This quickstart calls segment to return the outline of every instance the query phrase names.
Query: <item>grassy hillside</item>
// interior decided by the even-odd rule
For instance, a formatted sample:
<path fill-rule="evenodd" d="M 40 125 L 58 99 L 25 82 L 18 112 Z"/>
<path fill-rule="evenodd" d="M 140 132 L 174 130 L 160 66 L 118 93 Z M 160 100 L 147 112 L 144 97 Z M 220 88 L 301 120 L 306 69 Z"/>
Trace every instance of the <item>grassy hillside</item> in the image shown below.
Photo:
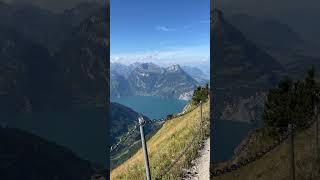
<path fill-rule="evenodd" d="M 231 180 L 235 179 L 242 180 L 267 180 L 271 179 L 280 180 L 287 180 L 288 178 L 289 167 L 288 162 L 288 147 L 287 140 L 286 142 L 277 147 L 273 150 L 260 159 L 242 168 L 232 172 L 228 173 L 222 175 L 217 177 L 213 177 L 213 179 L 218 180 Z M 320 171 L 315 167 L 319 167 L 319 161 L 318 164 L 315 160 L 315 127 L 313 126 L 310 128 L 296 133 L 294 140 L 295 161 L 296 175 L 296 180 L 315 180 L 320 178 Z M 246 141 L 249 142 L 254 142 L 248 144 L 247 151 L 235 158 L 235 160 L 239 159 L 239 156 L 244 157 L 255 153 L 256 152 L 260 151 L 271 144 L 272 140 L 262 135 L 263 132 L 260 130 L 252 133 Z"/>
<path fill-rule="evenodd" d="M 117 103 L 112 102 L 110 107 L 111 111 L 111 121 L 110 138 L 111 144 L 115 144 L 134 126 L 140 114 L 127 107 Z M 111 152 L 110 157 L 110 163 L 111 169 L 115 168 L 118 165 L 124 162 L 136 152 L 141 146 L 140 139 L 140 135 L 139 131 L 135 131 L 126 141 L 125 143 L 119 145 L 119 146 L 115 151 Z M 145 135 L 149 136 L 155 132 L 160 126 L 160 124 L 153 124 L 145 127 Z M 144 116 L 144 120 L 150 120 L 148 117 Z"/>
<path fill-rule="evenodd" d="M 182 174 L 182 169 L 190 165 L 191 160 L 195 158 L 202 140 L 204 136 L 208 136 L 209 132 L 209 106 L 210 102 L 209 101 L 203 104 L 203 125 L 205 133 L 194 140 L 193 137 L 199 132 L 200 122 L 200 106 L 189 113 L 188 113 L 180 117 L 174 118 L 166 122 L 163 126 L 154 136 L 149 139 L 147 143 L 152 179 L 154 179 L 171 164 L 173 160 L 177 158 L 190 142 L 194 142 L 190 149 L 185 154 L 175 165 L 163 179 L 179 179 Z M 111 179 L 121 179 L 140 180 L 145 178 L 145 169 L 142 148 L 136 154 L 124 163 L 116 168 L 111 173 Z"/>

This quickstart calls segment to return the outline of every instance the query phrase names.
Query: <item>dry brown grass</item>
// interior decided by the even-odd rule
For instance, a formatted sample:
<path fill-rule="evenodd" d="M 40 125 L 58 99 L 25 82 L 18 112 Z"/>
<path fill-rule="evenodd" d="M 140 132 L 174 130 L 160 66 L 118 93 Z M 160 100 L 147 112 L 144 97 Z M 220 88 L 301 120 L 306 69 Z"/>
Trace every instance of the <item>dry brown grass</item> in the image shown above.
<path fill-rule="evenodd" d="M 192 140 L 193 138 L 198 132 L 200 124 L 200 107 L 183 116 L 169 120 L 163 126 L 147 143 L 152 179 L 159 176 L 162 171 L 171 164 L 174 159 L 179 155 Z M 117 179 L 140 180 L 145 178 L 145 169 L 142 148 L 136 154 L 121 165 L 114 169 L 111 173 L 111 179 L 115 180 Z M 181 177 L 183 168 L 187 167 L 192 159 L 197 155 L 197 150 L 199 149 L 199 145 L 203 137 L 199 137 L 191 148 L 178 162 L 163 179 L 178 179 Z M 209 102 L 203 103 L 203 118 L 206 125 L 206 131 L 208 135 L 209 124 Z"/>
<path fill-rule="evenodd" d="M 224 174 L 218 177 L 212 177 L 212 179 L 217 180 L 235 180 L 233 179 L 242 180 L 287 180 L 289 175 L 288 154 L 288 143 L 286 142 L 275 149 L 259 160 L 252 163 L 247 166 L 233 172 Z M 294 148 L 295 154 L 295 158 L 296 180 L 315 180 L 319 179 L 318 169 L 316 169 L 317 166 L 315 160 L 315 149 L 314 145 L 315 141 L 315 128 L 314 127 L 297 133 L 294 140 L 295 140 Z"/>

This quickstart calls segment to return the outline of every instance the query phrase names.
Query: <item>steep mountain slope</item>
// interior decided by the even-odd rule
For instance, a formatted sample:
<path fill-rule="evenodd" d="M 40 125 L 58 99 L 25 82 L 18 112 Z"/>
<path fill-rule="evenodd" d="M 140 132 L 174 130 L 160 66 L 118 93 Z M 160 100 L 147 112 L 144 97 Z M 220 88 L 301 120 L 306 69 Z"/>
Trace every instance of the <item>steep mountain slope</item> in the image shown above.
<path fill-rule="evenodd" d="M 291 50 L 302 50 L 307 44 L 298 33 L 294 31 L 291 27 L 278 21 L 270 19 L 261 19 L 251 16 L 244 14 L 238 14 L 227 18 L 229 22 L 242 32 L 248 39 L 252 41 L 256 44 L 263 48 L 269 49 L 286 51 Z"/>
<path fill-rule="evenodd" d="M 118 97 L 127 96 L 132 94 L 131 87 L 130 89 L 129 83 L 125 77 L 121 75 L 116 72 L 110 71 L 110 97 Z"/>
<path fill-rule="evenodd" d="M 0 32 L 4 35 L 0 39 L 0 43 L 2 48 L 0 54 L 1 59 L 0 64 L 1 73 L 0 88 L 0 97 L 4 99 L 0 103 L 4 108 L 5 112 L 15 112 L 32 110 L 32 107 L 28 107 L 31 103 L 34 108 L 45 108 L 49 106 L 54 106 L 56 102 L 55 98 L 58 96 L 54 96 L 52 90 L 55 90 L 56 95 L 61 95 L 61 89 L 55 89 L 60 82 L 53 78 L 58 75 L 58 69 L 50 55 L 47 48 L 35 43 L 29 41 L 15 31 L 11 31 L 4 27 L 0 27 Z M 63 104 L 63 100 L 61 100 L 60 104 Z"/>
<path fill-rule="evenodd" d="M 30 6 L 12 6 L 0 3 L 0 7 L 4 12 L 3 20 L 0 24 L 0 32 L 4 35 L 0 37 L 1 50 L 0 55 L 1 59 L 0 66 L 2 76 L 0 82 L 0 97 L 8 100 L 0 101 L 1 107 L 7 106 L 6 110 L 15 112 L 30 111 L 40 108 L 62 108 L 81 103 L 86 104 L 92 103 L 101 104 L 105 96 L 106 72 L 106 64 L 108 40 L 106 35 L 107 29 L 106 8 L 100 7 L 91 14 L 87 14 L 84 19 L 78 18 L 81 23 L 76 26 L 68 26 L 69 31 L 65 31 L 65 26 L 61 27 L 61 15 L 52 13 Z M 65 37 L 69 39 L 60 40 Z M 64 33 L 72 33 L 67 35 Z"/>
<path fill-rule="evenodd" d="M 202 71 L 202 70 L 196 67 L 186 66 L 182 66 L 181 68 L 200 84 L 211 83 L 209 82 L 210 76 L 210 74 L 207 74 Z"/>
<path fill-rule="evenodd" d="M 110 130 L 110 135 L 111 133 L 110 140 L 111 144 L 118 142 L 119 138 L 120 137 L 124 134 L 128 132 L 128 130 L 134 126 L 137 122 L 139 115 L 140 114 L 131 109 L 123 105 L 117 103 L 111 102 L 110 107 L 111 125 L 109 126 L 113 128 L 111 129 Z M 146 130 L 147 134 L 153 128 L 147 128 Z M 149 120 L 149 118 L 145 116 L 143 116 L 145 120 Z M 135 138 L 137 137 L 136 135 Z"/>
<path fill-rule="evenodd" d="M 213 44 L 213 52 L 211 52 L 215 59 L 212 72 L 214 72 L 213 80 L 215 85 L 216 101 L 213 103 L 216 103 L 216 115 L 218 119 L 224 119 L 220 116 L 227 111 L 231 111 L 231 113 L 236 114 L 237 110 L 233 108 L 247 100 L 256 96 L 263 96 L 263 92 L 274 85 L 277 81 L 280 73 L 285 70 L 276 60 L 250 41 L 237 29 L 224 19 L 222 12 L 216 9 L 213 14 L 214 31 L 213 36 L 211 36 Z M 249 104 L 241 110 L 239 115 L 234 116 L 230 119 L 226 117 L 224 120 L 251 121 L 247 119 L 243 119 L 241 114 L 242 112 L 255 115 L 259 114 L 264 102 L 255 104 Z M 259 119 L 259 115 L 253 118 L 253 122 Z"/>
<path fill-rule="evenodd" d="M 24 179 L 28 180 L 37 179 L 45 179 L 49 180 L 62 179 L 74 179 L 85 180 L 90 179 L 94 172 L 94 167 L 87 161 L 81 159 L 72 153 L 73 152 L 66 148 L 47 141 L 39 137 L 17 129 L 7 128 L 0 127 L 0 140 L 1 144 L 0 153 L 0 175 L 1 179 L 8 179 L 13 180 Z"/>
<path fill-rule="evenodd" d="M 128 78 L 129 75 L 135 67 L 132 67 L 135 65 L 132 65 L 132 64 L 128 66 L 120 63 L 110 63 L 110 70 L 113 71 L 113 72 L 123 76 L 126 78 Z"/>
<path fill-rule="evenodd" d="M 100 9 L 83 21 L 81 23 L 75 30 L 68 40 L 63 41 L 59 47 L 59 49 L 54 58 L 59 60 L 59 64 L 66 82 L 70 84 L 68 87 L 71 93 L 71 97 L 81 102 L 104 103 L 105 91 L 106 87 L 105 85 L 107 81 L 106 62 L 108 55 L 107 53 L 108 41 L 106 34 L 108 29 L 107 24 L 107 8 L 100 8 Z"/>
<path fill-rule="evenodd" d="M 164 123 L 161 129 L 149 139 L 147 143 L 150 165 L 151 174 L 153 179 L 159 176 L 183 151 L 189 143 L 193 142 L 190 149 L 182 154 L 184 154 L 163 179 L 180 179 L 183 174 L 183 169 L 188 167 L 191 160 L 195 158 L 199 149 L 199 144 L 202 144 L 202 140 L 206 133 L 208 136 L 209 122 L 209 102 L 203 103 L 203 120 L 202 125 L 204 133 L 200 136 L 195 136 L 199 133 L 200 117 L 200 109 L 199 107 L 188 113 L 182 116 L 171 119 Z M 137 153 L 128 160 L 119 166 L 111 172 L 111 179 L 141 179 L 145 178 L 145 173 L 142 148 Z M 194 137 L 199 137 L 194 139 Z"/>
<path fill-rule="evenodd" d="M 296 74 L 291 72 L 291 68 L 296 65 L 297 61 L 302 66 L 301 71 L 299 73 L 300 74 L 307 70 L 302 68 L 309 67 L 311 62 L 317 65 L 317 61 L 314 57 L 318 56 L 317 46 L 316 46 L 310 42 L 305 40 L 296 32 L 289 26 L 280 22 L 275 20 L 265 19 L 258 18 L 243 14 L 238 15 L 234 15 L 228 18 L 231 24 L 238 28 L 247 38 L 269 53 L 271 55 L 287 69 L 290 75 L 295 76 Z M 305 62 L 306 63 L 302 63 L 304 58 Z"/>
<path fill-rule="evenodd" d="M 318 56 L 314 56 L 298 54 L 292 54 L 287 56 L 290 58 L 290 61 L 285 64 L 285 67 L 289 76 L 295 79 L 301 79 L 307 72 L 309 70 L 314 66 L 316 72 L 319 72 L 320 68 L 320 57 Z M 318 73 L 317 73 L 316 78 L 318 79 L 320 78 Z"/>
<path fill-rule="evenodd" d="M 23 83 L 22 83 L 25 79 L 24 75 L 25 67 L 18 61 L 21 61 L 20 56 L 24 47 L 25 47 L 29 44 L 22 39 L 19 35 L 4 28 L 0 26 L 0 32 L 3 36 L 0 37 L 0 45 L 1 49 L 0 54 L 0 93 L 1 101 L 0 106 L 3 111 L 8 112 L 15 112 L 19 109 L 21 109 L 24 105 L 23 99 L 21 97 L 22 91 L 18 91 L 17 89 L 22 89 Z"/>
<path fill-rule="evenodd" d="M 198 83 L 193 78 L 183 71 L 179 65 L 174 65 L 165 69 L 163 73 L 154 86 L 155 86 L 155 90 L 158 91 L 157 94 L 161 94 L 163 96 L 170 96 L 177 97 L 180 99 L 190 99 L 193 93 L 193 91 Z"/>
<path fill-rule="evenodd" d="M 8 5 L 0 3 L 1 13 L 6 14 L 0 17 L 0 31 L 2 35 L 0 39 L 0 117 L 0 123 L 6 122 L 11 127 L 21 128 L 45 138 L 66 146 L 83 158 L 103 164 L 105 160 L 106 134 L 105 128 L 106 126 L 105 111 L 101 108 L 95 106 L 105 106 L 107 83 L 106 61 L 108 56 L 108 31 L 107 7 L 101 6 L 93 11 L 88 4 L 88 13 L 80 17 L 76 13 L 77 20 L 62 27 L 61 15 L 34 7 L 21 5 Z"/>
<path fill-rule="evenodd" d="M 50 47 L 54 47 L 61 41 L 65 39 L 72 30 L 74 28 L 91 15 L 99 10 L 102 6 L 101 4 L 93 2 L 85 2 L 77 4 L 75 7 L 66 10 L 61 13 L 55 13 L 45 9 L 42 9 L 36 6 L 30 4 L 22 3 L 23 4 L 15 3 L 7 4 L 0 1 L 0 10 L 1 14 L 0 19 L 0 26 L 6 27 L 9 29 L 17 31 L 19 34 L 29 41 L 41 44 Z"/>
<path fill-rule="evenodd" d="M 113 145 L 117 143 L 120 139 L 136 125 L 138 120 L 139 114 L 133 110 L 127 107 L 117 103 L 110 103 L 110 117 L 111 121 L 110 126 L 111 127 L 110 131 L 109 142 Z M 140 135 L 137 130 L 126 142 L 125 144 L 120 144 L 116 151 L 112 151 L 110 159 L 111 159 L 111 169 L 122 163 L 130 157 L 139 147 L 138 143 Z M 161 126 L 157 124 L 149 126 L 145 128 L 145 134 L 148 135 L 153 132 Z M 149 120 L 149 117 L 143 116 L 145 120 Z"/>
<path fill-rule="evenodd" d="M 101 7 L 104 7 L 100 3 L 93 1 L 89 2 L 82 2 L 78 4 L 77 4 L 73 7 L 62 12 L 61 17 L 62 21 L 61 23 L 66 26 L 74 27 L 78 26 L 81 22 L 96 12 L 98 12 Z"/>
<path fill-rule="evenodd" d="M 156 83 L 161 75 L 163 71 L 162 68 L 152 63 L 143 63 L 134 69 L 130 74 L 128 79 L 131 89 L 132 87 L 133 94 L 140 95 L 146 95 L 152 92 Z"/>
<path fill-rule="evenodd" d="M 59 20 L 60 22 L 59 16 L 49 11 L 30 5 L 11 5 L 0 2 L 0 6 L 1 15 L 0 17 L 1 23 L 0 21 L 0 26 L 6 27 L 17 32 L 27 40 L 33 42 L 41 44 L 46 44 L 56 42 L 57 39 L 51 37 L 56 36 L 59 29 Z"/>

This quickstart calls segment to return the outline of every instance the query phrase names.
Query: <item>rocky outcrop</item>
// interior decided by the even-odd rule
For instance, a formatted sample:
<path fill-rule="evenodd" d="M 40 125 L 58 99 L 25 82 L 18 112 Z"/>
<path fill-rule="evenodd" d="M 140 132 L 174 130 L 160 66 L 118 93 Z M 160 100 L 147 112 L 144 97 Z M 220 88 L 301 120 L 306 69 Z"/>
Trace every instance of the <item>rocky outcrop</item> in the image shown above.
<path fill-rule="evenodd" d="M 221 120 L 228 120 L 245 122 L 250 123 L 258 122 L 262 120 L 262 116 L 266 94 L 266 93 L 261 92 L 263 93 L 257 93 L 254 95 L 250 96 L 246 98 L 240 97 L 236 102 L 232 104 L 226 103 L 225 107 L 221 115 Z"/>

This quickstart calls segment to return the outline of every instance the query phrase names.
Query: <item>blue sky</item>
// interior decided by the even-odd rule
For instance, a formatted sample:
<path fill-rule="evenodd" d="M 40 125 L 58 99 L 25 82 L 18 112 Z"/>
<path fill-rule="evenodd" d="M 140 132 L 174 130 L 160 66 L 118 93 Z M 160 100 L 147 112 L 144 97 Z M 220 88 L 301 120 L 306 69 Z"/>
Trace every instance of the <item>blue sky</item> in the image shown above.
<path fill-rule="evenodd" d="M 193 64 L 200 61 L 209 63 L 210 37 L 210 0 L 121 0 L 110 0 L 110 35 L 111 61 L 129 64 L 136 61 L 153 62 L 160 64 Z"/>

